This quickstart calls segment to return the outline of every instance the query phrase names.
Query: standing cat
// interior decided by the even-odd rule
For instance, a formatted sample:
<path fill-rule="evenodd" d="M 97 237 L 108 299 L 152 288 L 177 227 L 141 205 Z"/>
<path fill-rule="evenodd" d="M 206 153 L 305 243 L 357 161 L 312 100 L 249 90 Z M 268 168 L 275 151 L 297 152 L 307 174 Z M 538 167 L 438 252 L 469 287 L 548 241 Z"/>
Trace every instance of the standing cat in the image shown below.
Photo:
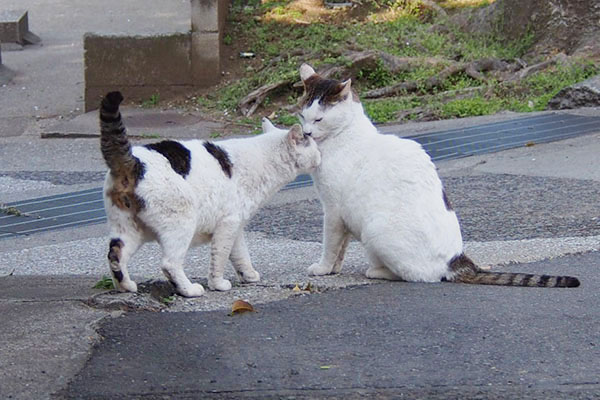
<path fill-rule="evenodd" d="M 127 270 L 127 262 L 143 243 L 156 240 L 163 250 L 162 271 L 180 295 L 191 297 L 200 295 L 205 291 L 201 284 L 190 282 L 183 270 L 184 257 L 191 244 L 211 242 L 211 251 L 208 284 L 210 289 L 225 291 L 231 289 L 231 283 L 223 277 L 225 263 L 230 259 L 242 282 L 259 282 L 260 275 L 252 266 L 243 233 L 244 226 L 263 203 L 286 183 L 294 179 L 299 174 L 313 169 L 320 163 L 320 153 L 313 139 L 303 135 L 300 125 L 296 125 L 288 131 L 277 129 L 267 119 L 263 121 L 264 134 L 251 138 L 226 140 L 215 143 L 200 140 L 178 141 L 167 140 L 143 146 L 130 146 L 119 110 L 123 96 L 118 92 L 111 92 L 102 101 L 100 110 L 101 150 L 109 169 L 106 177 L 103 194 L 111 235 L 108 257 L 113 280 L 117 289 L 135 292 L 138 286 L 131 280 Z"/>
<path fill-rule="evenodd" d="M 431 159 L 417 142 L 379 133 L 365 114 L 356 93 L 352 90 L 350 80 L 341 82 L 320 77 L 310 66 L 303 64 L 299 70 L 305 89 L 301 102 L 300 117 L 304 133 L 315 139 L 321 151 L 322 162 L 312 175 L 324 209 L 324 228 L 323 251 L 320 262 L 309 267 L 309 274 L 320 275 L 340 272 L 346 248 L 352 235 L 361 241 L 371 264 L 366 273 L 367 278 L 431 282 L 446 281 L 492 285 L 560 287 L 578 287 L 580 282 L 574 277 L 487 272 L 480 269 L 463 252 L 463 243 L 458 219 L 450 204 Z"/>

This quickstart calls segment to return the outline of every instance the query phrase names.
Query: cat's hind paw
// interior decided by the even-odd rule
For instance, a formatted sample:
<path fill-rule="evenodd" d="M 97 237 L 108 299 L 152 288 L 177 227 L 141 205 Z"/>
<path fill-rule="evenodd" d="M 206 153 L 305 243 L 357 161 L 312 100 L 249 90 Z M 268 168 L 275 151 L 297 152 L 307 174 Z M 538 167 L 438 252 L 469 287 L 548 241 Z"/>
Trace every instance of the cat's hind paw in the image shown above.
<path fill-rule="evenodd" d="M 222 278 L 219 279 L 209 280 L 208 285 L 211 290 L 224 291 L 228 291 L 230 290 L 232 286 L 230 281 Z"/>
<path fill-rule="evenodd" d="M 198 297 L 203 295 L 205 291 L 202 285 L 197 283 L 193 283 L 182 288 L 178 286 L 176 290 L 178 294 L 184 297 Z"/>
<path fill-rule="evenodd" d="M 315 263 L 308 268 L 308 271 L 309 275 L 317 276 L 321 275 L 325 275 L 332 274 L 333 272 L 331 267 L 324 266 L 318 263 Z"/>
<path fill-rule="evenodd" d="M 371 266 L 365 273 L 365 276 L 370 279 L 394 280 L 400 280 L 402 279 L 393 273 L 388 269 L 384 267 L 376 267 Z"/>
<path fill-rule="evenodd" d="M 113 279 L 114 284 L 116 289 L 122 292 L 129 292 L 136 293 L 137 291 L 137 284 L 133 281 L 129 279 L 130 280 L 124 280 L 120 282 L 116 281 L 116 279 Z"/>
<path fill-rule="evenodd" d="M 259 282 L 260 280 L 260 274 L 255 270 L 251 270 L 249 271 L 245 271 L 239 275 L 241 279 L 244 283 L 252 283 Z"/>

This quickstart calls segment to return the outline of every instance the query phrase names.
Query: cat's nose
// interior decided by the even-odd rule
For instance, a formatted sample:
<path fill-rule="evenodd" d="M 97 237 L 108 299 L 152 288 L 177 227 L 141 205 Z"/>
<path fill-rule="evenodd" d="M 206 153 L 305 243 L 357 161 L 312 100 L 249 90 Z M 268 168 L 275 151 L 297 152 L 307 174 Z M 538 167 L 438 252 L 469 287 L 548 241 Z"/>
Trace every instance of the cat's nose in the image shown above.
<path fill-rule="evenodd" d="M 312 134 L 312 132 L 303 132 L 304 136 L 306 137 L 310 137 Z"/>

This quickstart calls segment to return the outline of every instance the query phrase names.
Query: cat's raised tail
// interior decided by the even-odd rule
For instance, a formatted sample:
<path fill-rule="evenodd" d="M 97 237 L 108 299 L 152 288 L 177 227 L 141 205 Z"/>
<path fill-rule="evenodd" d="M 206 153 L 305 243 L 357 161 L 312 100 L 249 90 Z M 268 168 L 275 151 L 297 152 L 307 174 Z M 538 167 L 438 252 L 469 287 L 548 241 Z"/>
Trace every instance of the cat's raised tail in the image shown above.
<path fill-rule="evenodd" d="M 119 109 L 119 105 L 123 101 L 123 97 L 120 92 L 116 91 L 107 94 L 102 100 L 99 113 L 101 136 L 101 151 L 106 163 L 114 178 L 120 178 L 122 184 L 124 179 L 129 181 L 133 186 L 143 174 L 143 164 L 132 154 L 131 145 L 127 137 L 126 130 Z"/>
<path fill-rule="evenodd" d="M 449 268 L 453 273 L 453 277 L 447 281 L 466 283 L 471 284 L 534 287 L 553 287 L 570 288 L 579 286 L 580 282 L 577 278 L 569 276 L 540 275 L 520 273 L 498 272 L 491 272 L 480 269 L 470 258 L 463 254 L 453 258 L 449 263 Z"/>

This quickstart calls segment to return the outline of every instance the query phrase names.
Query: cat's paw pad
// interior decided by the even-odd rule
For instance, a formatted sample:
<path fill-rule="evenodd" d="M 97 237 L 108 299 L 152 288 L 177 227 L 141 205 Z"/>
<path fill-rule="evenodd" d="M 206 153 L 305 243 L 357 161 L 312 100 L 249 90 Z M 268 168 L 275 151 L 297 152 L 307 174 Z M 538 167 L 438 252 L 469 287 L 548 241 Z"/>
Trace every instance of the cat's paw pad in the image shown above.
<path fill-rule="evenodd" d="M 330 267 L 324 266 L 318 263 L 315 263 L 308 268 L 308 271 L 309 275 L 314 275 L 314 276 L 331 274 L 332 273 L 332 269 Z"/>
<path fill-rule="evenodd" d="M 256 271 L 254 270 L 250 270 L 252 271 L 246 271 L 242 273 L 241 274 L 241 278 L 243 282 L 248 283 L 252 283 L 260 281 L 260 274 Z"/>
<path fill-rule="evenodd" d="M 119 291 L 124 292 L 133 292 L 133 293 L 137 292 L 137 285 L 134 281 L 130 280 L 122 280 L 124 281 L 118 283 L 115 286 Z"/>
<path fill-rule="evenodd" d="M 182 288 L 178 287 L 177 290 L 178 294 L 185 297 L 198 297 L 203 295 L 205 291 L 202 285 L 197 283 L 192 283 L 192 284 Z"/>
<path fill-rule="evenodd" d="M 220 279 L 209 280 L 208 284 L 210 289 L 213 290 L 222 291 L 226 291 L 230 290 L 232 286 L 230 281 L 222 278 Z"/>

